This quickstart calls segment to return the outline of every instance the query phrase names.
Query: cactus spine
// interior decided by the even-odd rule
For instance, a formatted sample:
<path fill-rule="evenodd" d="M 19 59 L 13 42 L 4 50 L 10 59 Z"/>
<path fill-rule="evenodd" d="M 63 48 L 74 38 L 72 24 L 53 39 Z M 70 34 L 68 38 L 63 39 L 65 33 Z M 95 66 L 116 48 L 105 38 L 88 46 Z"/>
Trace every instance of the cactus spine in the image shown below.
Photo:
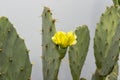
<path fill-rule="evenodd" d="M 24 40 L 20 38 L 16 32 L 16 31 L 13 26 L 6 17 L 1 17 L 0 20 L 0 80 L 30 80 L 31 70 L 32 66 L 29 59 L 28 51 L 25 45 Z"/>
<path fill-rule="evenodd" d="M 83 27 L 78 27 L 75 31 L 75 32 L 77 36 L 77 44 L 73 46 L 70 46 L 69 49 L 69 60 L 70 62 L 69 61 L 72 76 L 73 78 L 73 80 L 79 80 L 80 74 L 85 61 L 87 55 L 90 39 L 90 37 L 88 27 L 85 25 L 81 26 Z M 83 80 L 85 79 L 80 79 Z"/>
<path fill-rule="evenodd" d="M 120 8 L 115 4 L 114 6 L 108 7 L 107 8 L 106 12 L 101 16 L 100 23 L 97 24 L 97 27 L 95 32 L 94 45 L 94 54 L 95 56 L 97 69 L 95 74 L 93 76 L 93 80 L 105 80 L 107 76 L 111 73 L 112 73 L 112 72 L 114 68 L 117 63 L 119 55 L 119 49 L 120 33 Z"/>

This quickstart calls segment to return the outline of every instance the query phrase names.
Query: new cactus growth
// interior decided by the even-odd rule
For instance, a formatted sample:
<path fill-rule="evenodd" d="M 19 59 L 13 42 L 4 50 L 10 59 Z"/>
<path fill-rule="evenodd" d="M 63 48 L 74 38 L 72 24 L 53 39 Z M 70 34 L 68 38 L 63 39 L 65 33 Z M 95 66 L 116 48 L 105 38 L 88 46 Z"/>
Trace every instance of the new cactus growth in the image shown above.
<path fill-rule="evenodd" d="M 24 40 L 20 38 L 16 32 L 15 28 L 13 26 L 6 17 L 0 17 L 0 80 L 30 80 L 31 72 L 32 65 L 31 65 L 28 53 L 28 51 L 25 45 Z"/>
<path fill-rule="evenodd" d="M 80 78 L 81 71 L 85 61 L 87 54 L 89 45 L 90 39 L 89 31 L 86 25 L 82 25 L 84 26 L 78 27 L 75 31 L 76 36 L 77 34 L 77 41 L 76 45 L 70 46 L 69 49 L 69 61 L 71 72 L 73 79 L 74 80 L 79 80 Z M 80 79 L 83 80 L 85 79 Z"/>
<path fill-rule="evenodd" d="M 43 63 L 43 79 L 46 80 L 57 80 L 58 73 L 61 61 L 61 59 L 65 56 L 66 50 L 68 48 L 60 48 L 60 46 L 59 46 L 54 43 L 53 44 L 52 38 L 56 32 L 55 25 L 55 21 L 52 17 L 52 14 L 49 8 L 45 7 L 44 6 L 44 10 L 42 16 L 42 51 L 43 61 L 42 59 Z"/>
<path fill-rule="evenodd" d="M 119 49 L 120 33 L 120 8 L 118 6 L 114 5 L 115 6 L 107 7 L 106 12 L 102 14 L 100 21 L 101 22 L 97 24 L 97 27 L 95 32 L 94 45 L 94 54 L 95 56 L 97 69 L 95 74 L 93 76 L 93 80 L 105 80 L 106 76 L 110 74 L 113 71 L 114 67 L 117 63 L 119 55 Z"/>

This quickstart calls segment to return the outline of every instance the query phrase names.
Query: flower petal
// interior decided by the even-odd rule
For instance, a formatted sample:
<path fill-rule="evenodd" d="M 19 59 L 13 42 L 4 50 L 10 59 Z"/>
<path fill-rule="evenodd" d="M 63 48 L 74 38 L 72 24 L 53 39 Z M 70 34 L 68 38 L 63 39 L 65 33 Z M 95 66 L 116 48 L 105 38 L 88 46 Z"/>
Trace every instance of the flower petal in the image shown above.
<path fill-rule="evenodd" d="M 67 47 L 71 45 L 73 45 L 77 43 L 76 39 L 77 37 L 73 31 L 71 31 L 67 33 L 66 33 L 62 31 L 58 31 L 58 33 L 57 31 L 53 37 L 52 36 L 52 41 L 56 44 L 62 47 Z"/>

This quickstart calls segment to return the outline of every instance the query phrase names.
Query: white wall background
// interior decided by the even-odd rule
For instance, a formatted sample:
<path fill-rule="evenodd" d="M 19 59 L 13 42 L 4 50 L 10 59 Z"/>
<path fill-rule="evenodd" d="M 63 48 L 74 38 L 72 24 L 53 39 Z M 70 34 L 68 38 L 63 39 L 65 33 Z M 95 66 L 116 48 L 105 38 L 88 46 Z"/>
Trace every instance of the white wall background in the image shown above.
<path fill-rule="evenodd" d="M 75 27 L 85 24 L 89 26 L 91 37 L 91 44 L 89 48 L 89 52 L 83 69 L 82 71 L 82 75 L 81 76 L 86 78 L 89 80 L 90 80 L 92 75 L 94 72 L 95 68 L 95 64 L 93 52 L 93 40 L 94 32 L 96 24 L 99 20 L 100 15 L 105 11 L 106 6 L 110 6 L 112 4 L 112 0 L 0 0 L 0 16 L 5 16 L 9 18 L 9 19 L 14 25 L 20 35 L 20 36 L 24 38 L 27 46 L 30 51 L 30 56 L 31 62 L 33 62 L 34 63 L 32 73 L 32 80 L 43 80 L 42 75 L 42 68 L 41 57 L 40 57 L 42 53 L 41 52 L 41 14 L 43 10 L 43 7 L 46 6 L 50 7 L 53 13 L 54 18 L 57 19 L 57 24 L 56 22 L 57 30 L 69 31 L 75 29 Z M 60 69 L 59 76 L 59 80 L 72 80 L 72 78 L 70 72 L 67 56 L 62 62 Z"/>

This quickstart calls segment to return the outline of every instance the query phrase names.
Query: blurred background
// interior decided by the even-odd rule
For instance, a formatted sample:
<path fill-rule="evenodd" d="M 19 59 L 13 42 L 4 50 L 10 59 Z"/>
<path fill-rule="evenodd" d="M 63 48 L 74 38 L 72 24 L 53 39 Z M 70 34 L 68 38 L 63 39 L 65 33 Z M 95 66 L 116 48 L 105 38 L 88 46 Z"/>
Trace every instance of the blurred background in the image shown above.
<path fill-rule="evenodd" d="M 81 76 L 87 78 L 87 80 L 91 80 L 91 77 L 94 72 L 96 68 L 95 66 L 95 62 L 93 52 L 93 40 L 96 24 L 99 20 L 101 14 L 105 11 L 106 7 L 112 5 L 112 0 L 0 0 L 0 16 L 4 16 L 8 17 L 11 22 L 17 30 L 17 31 L 21 37 L 25 39 L 25 44 L 26 42 L 27 47 L 30 51 L 30 57 L 31 61 L 34 65 L 33 64 L 32 76 L 32 80 L 43 80 L 42 75 L 42 68 L 41 57 L 42 53 L 41 48 L 41 27 L 42 23 L 41 16 L 44 6 L 51 8 L 53 15 L 53 17 L 57 20 L 56 25 L 58 31 L 61 30 L 68 32 L 67 31 L 75 30 L 76 27 L 86 24 L 89 28 L 90 30 L 91 40 L 88 55 L 83 68 Z M 60 69 L 58 78 L 60 79 L 58 80 L 72 80 L 72 79 L 69 67 L 67 55 L 66 56 L 62 61 Z"/>

